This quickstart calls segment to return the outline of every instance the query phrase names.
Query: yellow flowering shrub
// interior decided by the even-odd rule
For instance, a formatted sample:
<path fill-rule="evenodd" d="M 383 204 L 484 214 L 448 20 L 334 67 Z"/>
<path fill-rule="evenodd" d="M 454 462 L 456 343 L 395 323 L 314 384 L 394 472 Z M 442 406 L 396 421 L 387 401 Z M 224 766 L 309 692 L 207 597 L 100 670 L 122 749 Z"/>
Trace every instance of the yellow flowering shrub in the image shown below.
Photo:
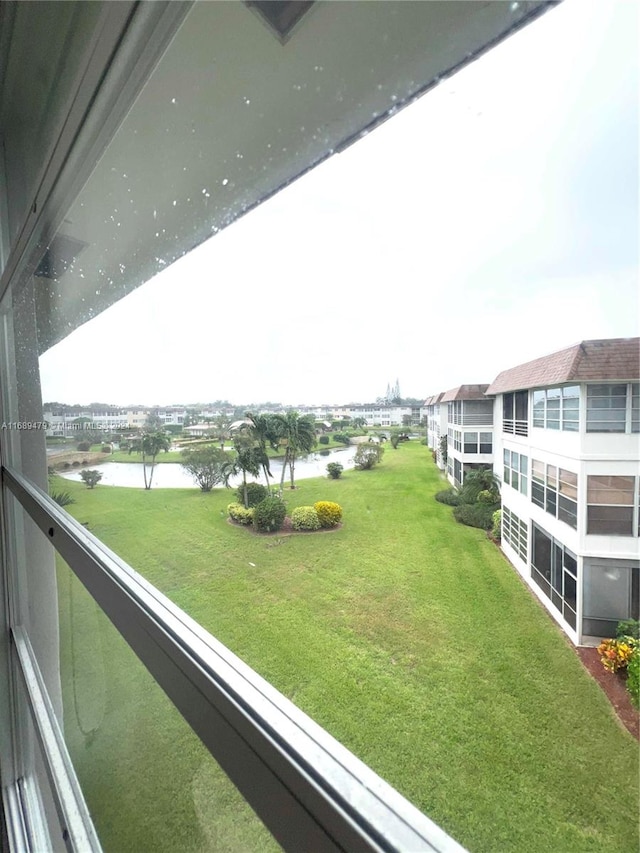
<path fill-rule="evenodd" d="M 608 671 L 613 673 L 626 668 L 637 646 L 637 642 L 631 637 L 623 637 L 614 639 L 605 639 L 597 648 L 602 664 Z"/>

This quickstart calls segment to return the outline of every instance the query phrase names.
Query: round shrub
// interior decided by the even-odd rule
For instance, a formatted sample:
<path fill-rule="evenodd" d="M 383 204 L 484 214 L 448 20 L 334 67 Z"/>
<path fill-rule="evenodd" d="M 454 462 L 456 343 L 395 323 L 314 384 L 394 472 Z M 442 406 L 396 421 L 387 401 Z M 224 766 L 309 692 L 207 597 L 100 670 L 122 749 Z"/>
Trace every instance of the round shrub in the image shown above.
<path fill-rule="evenodd" d="M 459 502 L 459 498 L 458 494 L 455 490 L 451 489 L 440 491 L 435 494 L 435 499 L 439 502 L 451 506 L 458 506 Z"/>
<path fill-rule="evenodd" d="M 263 485 L 256 482 L 250 482 L 246 484 L 247 491 L 248 505 L 250 507 L 254 507 L 269 496 L 267 488 Z M 241 484 L 236 490 L 237 501 L 244 505 L 244 488 Z"/>
<path fill-rule="evenodd" d="M 86 441 L 80 441 L 77 446 L 77 450 L 81 452 L 85 452 L 90 451 L 91 447 L 91 446 L 90 442 Z"/>
<path fill-rule="evenodd" d="M 477 502 L 491 505 L 496 503 L 496 496 L 495 492 L 486 489 L 479 492 L 477 498 Z"/>
<path fill-rule="evenodd" d="M 329 436 L 325 435 L 321 435 L 318 440 L 320 444 L 326 445 L 329 444 L 329 440 L 330 442 Z"/>
<path fill-rule="evenodd" d="M 267 497 L 254 507 L 253 525 L 259 532 L 273 532 L 281 529 L 286 513 L 286 507 L 284 503 L 280 498 L 274 497 Z"/>
<path fill-rule="evenodd" d="M 314 508 L 318 516 L 322 528 L 329 528 L 337 526 L 340 522 L 342 518 L 342 507 L 337 503 L 329 501 L 319 501 L 314 504 Z"/>
<path fill-rule="evenodd" d="M 112 451 L 112 446 L 108 444 L 106 444 L 101 447 L 101 452 L 106 454 L 110 454 Z"/>
<path fill-rule="evenodd" d="M 343 464 L 336 462 L 330 462 L 326 467 L 327 472 L 329 477 L 333 479 L 339 479 L 344 469 Z"/>
<path fill-rule="evenodd" d="M 235 522 L 242 525 L 250 525 L 253 521 L 254 511 L 252 508 L 246 509 L 242 503 L 232 503 L 228 505 L 228 513 L 230 518 Z"/>
<path fill-rule="evenodd" d="M 315 531 L 321 528 L 321 524 L 316 509 L 312 506 L 301 506 L 294 509 L 291 515 L 292 525 L 295 530 Z"/>

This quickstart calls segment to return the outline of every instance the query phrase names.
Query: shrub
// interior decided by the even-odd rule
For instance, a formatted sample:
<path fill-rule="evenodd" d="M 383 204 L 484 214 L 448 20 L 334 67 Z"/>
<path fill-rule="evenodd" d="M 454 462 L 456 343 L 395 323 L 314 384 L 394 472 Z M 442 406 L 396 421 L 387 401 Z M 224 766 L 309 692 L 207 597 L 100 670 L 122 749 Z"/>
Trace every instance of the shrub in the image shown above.
<path fill-rule="evenodd" d="M 325 435 L 321 435 L 318 440 L 320 444 L 325 445 L 329 444 L 329 440 L 330 442 L 329 436 Z"/>
<path fill-rule="evenodd" d="M 285 504 L 280 498 L 274 497 L 267 497 L 254 507 L 253 525 L 259 532 L 273 532 L 281 529 L 286 515 L 286 508 Z"/>
<path fill-rule="evenodd" d="M 85 452 L 90 451 L 91 447 L 91 446 L 90 442 L 86 441 L 80 441 L 77 446 L 77 450 L 81 452 Z"/>
<path fill-rule="evenodd" d="M 354 466 L 359 470 L 370 470 L 380 462 L 384 453 L 384 449 L 381 445 L 373 444 L 360 444 L 358 447 L 354 456 Z"/>
<path fill-rule="evenodd" d="M 494 507 L 485 504 L 478 503 L 474 504 L 461 504 L 454 507 L 453 512 L 454 517 L 459 523 L 485 530 L 489 530 L 492 526 L 492 519 Z"/>
<path fill-rule="evenodd" d="M 53 490 L 55 491 L 50 491 L 50 496 L 58 505 L 62 507 L 75 503 L 75 498 L 73 498 L 69 492 L 62 492 Z"/>
<path fill-rule="evenodd" d="M 456 506 L 460 503 L 458 493 L 453 489 L 449 489 L 440 491 L 435 494 L 435 499 L 439 502 L 451 506 Z"/>
<path fill-rule="evenodd" d="M 631 637 L 622 637 L 624 638 L 606 639 L 600 644 L 597 649 L 604 668 L 613 673 L 627 668 L 629 662 L 634 652 L 638 647 L 636 641 Z"/>
<path fill-rule="evenodd" d="M 97 484 L 102 480 L 103 474 L 99 471 L 95 469 L 88 469 L 90 470 L 85 470 L 80 473 L 80 477 L 89 489 L 94 489 Z"/>
<path fill-rule="evenodd" d="M 640 646 L 636 646 L 627 664 L 627 678 L 626 687 L 633 705 L 637 708 L 640 706 Z"/>
<path fill-rule="evenodd" d="M 487 504 L 492 504 L 496 503 L 496 493 L 490 490 L 484 489 L 479 492 L 477 498 L 477 502 Z"/>
<path fill-rule="evenodd" d="M 329 501 L 319 501 L 314 504 L 314 509 L 316 510 L 320 523 L 323 528 L 329 528 L 337 526 L 340 522 L 342 518 L 342 507 L 337 503 Z"/>
<path fill-rule="evenodd" d="M 322 449 L 320 450 L 319 451 L 319 455 L 324 456 L 329 456 L 331 452 L 329 449 Z"/>
<path fill-rule="evenodd" d="M 295 530 L 315 531 L 321 528 L 321 524 L 316 509 L 312 506 L 302 506 L 294 509 L 291 514 L 292 524 Z"/>
<path fill-rule="evenodd" d="M 106 444 L 101 447 L 101 452 L 106 454 L 110 454 L 112 451 L 112 449 L 111 445 Z"/>
<path fill-rule="evenodd" d="M 346 445 L 350 445 L 350 437 L 345 433 L 334 433 L 333 436 L 335 442 L 341 443 Z"/>
<path fill-rule="evenodd" d="M 257 506 L 262 501 L 269 496 L 268 490 L 264 485 L 254 482 L 250 482 L 246 484 L 247 492 L 248 506 L 249 508 Z M 236 496 L 239 503 L 244 504 L 244 488 L 241 484 L 236 490 Z"/>
<path fill-rule="evenodd" d="M 616 635 L 618 638 L 627 637 L 631 637 L 637 641 L 640 641 L 640 620 L 628 619 L 618 623 Z"/>
<path fill-rule="evenodd" d="M 246 509 L 242 503 L 232 503 L 228 505 L 228 513 L 230 518 L 235 522 L 242 525 L 250 525 L 253 521 L 254 511 L 252 508 Z"/>
<path fill-rule="evenodd" d="M 502 510 L 497 510 L 493 512 L 492 519 L 492 536 L 497 540 L 501 540 L 501 526 Z"/>
<path fill-rule="evenodd" d="M 326 467 L 327 472 L 329 477 L 333 479 L 339 479 L 344 469 L 343 464 L 335 462 L 330 462 Z"/>

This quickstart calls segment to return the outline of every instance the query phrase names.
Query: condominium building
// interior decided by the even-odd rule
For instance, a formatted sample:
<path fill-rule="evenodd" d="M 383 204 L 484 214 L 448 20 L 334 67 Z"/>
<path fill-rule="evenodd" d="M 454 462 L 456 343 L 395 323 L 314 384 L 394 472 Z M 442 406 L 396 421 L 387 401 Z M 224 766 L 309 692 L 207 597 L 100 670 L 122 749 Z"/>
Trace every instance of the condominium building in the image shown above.
<path fill-rule="evenodd" d="M 427 440 L 428 446 L 436 453 L 436 463 L 441 470 L 445 470 L 446 466 L 446 454 L 441 446 L 441 438 L 447 436 L 447 421 L 448 411 L 447 404 L 441 403 L 444 392 L 430 396 L 425 402 L 424 406 L 426 414 L 427 426 Z"/>
<path fill-rule="evenodd" d="M 457 487 L 461 486 L 468 471 L 493 465 L 494 402 L 487 394 L 488 385 L 466 384 L 457 387 L 443 393 L 439 402 L 440 407 L 446 406 L 447 430 L 447 477 L 452 484 Z"/>
<path fill-rule="evenodd" d="M 640 548 L 639 544 L 640 418 L 640 338 L 584 341 L 557 352 L 501 372 L 486 391 L 495 397 L 496 428 L 494 432 L 495 458 L 494 471 L 502 483 L 502 549 L 512 564 L 569 637 L 577 644 L 591 644 L 604 636 L 611 636 L 620 620 L 639 617 Z"/>

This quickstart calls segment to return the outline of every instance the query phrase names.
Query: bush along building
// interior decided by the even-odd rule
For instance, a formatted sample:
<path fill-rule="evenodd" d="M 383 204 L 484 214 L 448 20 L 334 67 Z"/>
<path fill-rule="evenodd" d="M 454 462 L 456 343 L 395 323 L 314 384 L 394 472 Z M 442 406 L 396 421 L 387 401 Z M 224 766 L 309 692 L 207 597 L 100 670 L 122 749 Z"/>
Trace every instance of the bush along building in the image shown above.
<path fill-rule="evenodd" d="M 592 645 L 600 638 L 614 635 L 618 621 L 639 617 L 640 550 L 639 544 L 640 418 L 640 339 L 589 340 L 501 372 L 485 392 L 495 397 L 494 470 L 502 484 L 502 549 L 516 570 L 574 643 Z"/>

